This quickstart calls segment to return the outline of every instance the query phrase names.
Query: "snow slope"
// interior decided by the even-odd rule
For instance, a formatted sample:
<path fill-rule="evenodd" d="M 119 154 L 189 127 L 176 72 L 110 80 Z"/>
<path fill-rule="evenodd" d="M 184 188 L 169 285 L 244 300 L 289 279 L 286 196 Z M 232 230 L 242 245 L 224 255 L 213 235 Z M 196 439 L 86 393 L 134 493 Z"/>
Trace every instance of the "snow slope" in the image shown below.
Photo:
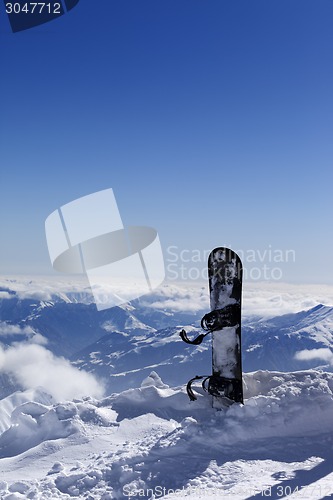
<path fill-rule="evenodd" d="M 272 498 L 282 498 L 293 492 L 290 498 L 323 498 L 333 493 L 333 374 L 314 371 L 287 373 L 259 371 L 245 375 L 245 405 L 235 404 L 222 410 L 212 410 L 210 397 L 200 389 L 198 400 L 190 404 L 184 388 L 165 386 L 155 371 L 143 381 L 142 387 L 128 390 L 101 400 L 87 399 L 64 403 L 53 403 L 49 401 L 29 403 L 25 393 L 10 396 L 2 401 L 15 407 L 0 439 L 0 494 L 3 499 L 29 498 L 34 499 L 79 498 L 85 499 L 154 498 L 213 498 L 231 498 L 236 499 L 263 498 L 263 492 Z M 42 397 L 40 393 L 31 399 Z"/>

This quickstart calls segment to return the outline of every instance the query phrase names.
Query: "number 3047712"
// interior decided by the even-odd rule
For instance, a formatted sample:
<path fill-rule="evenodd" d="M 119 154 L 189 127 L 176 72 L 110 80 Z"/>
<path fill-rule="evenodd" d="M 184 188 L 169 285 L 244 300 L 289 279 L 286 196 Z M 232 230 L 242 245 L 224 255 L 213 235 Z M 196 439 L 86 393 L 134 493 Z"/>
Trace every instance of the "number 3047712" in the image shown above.
<path fill-rule="evenodd" d="M 9 14 L 17 14 L 24 13 L 29 14 L 34 14 L 38 13 L 39 14 L 43 13 L 54 14 L 61 14 L 61 3 L 46 3 L 40 2 L 36 3 L 32 2 L 28 3 L 12 3 L 8 2 L 6 5 L 6 12 Z"/>

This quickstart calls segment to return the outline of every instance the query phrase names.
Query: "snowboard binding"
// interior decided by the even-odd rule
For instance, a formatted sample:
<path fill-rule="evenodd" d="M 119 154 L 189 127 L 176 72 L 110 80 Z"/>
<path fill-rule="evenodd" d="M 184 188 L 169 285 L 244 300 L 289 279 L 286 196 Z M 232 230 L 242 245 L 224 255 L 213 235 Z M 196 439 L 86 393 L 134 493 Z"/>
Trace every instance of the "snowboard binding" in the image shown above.
<path fill-rule="evenodd" d="M 203 317 L 201 321 L 201 325 L 202 329 L 207 331 L 207 333 L 198 335 L 195 339 L 191 340 L 188 337 L 186 332 L 183 328 L 179 334 L 183 341 L 189 344 L 196 345 L 200 345 L 204 339 L 208 334 L 221 329 L 227 326 L 236 326 L 239 320 L 238 320 L 240 313 L 240 307 L 237 303 L 226 306 L 222 309 L 215 310 L 208 313 Z"/>
<path fill-rule="evenodd" d="M 242 397 L 242 385 L 241 381 L 213 375 L 209 376 L 206 375 L 202 376 L 196 376 L 189 381 L 186 388 L 190 401 L 194 401 L 197 400 L 197 397 L 193 391 L 192 386 L 193 383 L 199 380 L 202 380 L 202 387 L 206 393 L 207 392 L 213 396 L 221 398 L 222 397 L 227 398 L 234 401 L 240 401 Z"/>
<path fill-rule="evenodd" d="M 205 386 L 205 384 L 206 380 L 210 378 L 210 376 L 195 376 L 195 377 L 189 380 L 186 387 L 187 393 L 189 397 L 190 401 L 194 401 L 198 399 L 197 398 L 193 391 L 192 386 L 192 384 L 196 381 L 203 379 L 202 386 L 202 387 L 205 391 L 207 390 Z"/>
<path fill-rule="evenodd" d="M 210 334 L 210 332 L 220 330 L 225 327 L 236 326 L 239 321 L 240 311 L 240 305 L 237 303 L 233 304 L 230 304 L 221 309 L 217 309 L 212 311 L 208 313 L 202 318 L 201 322 L 201 326 L 204 330 L 208 330 Z"/>

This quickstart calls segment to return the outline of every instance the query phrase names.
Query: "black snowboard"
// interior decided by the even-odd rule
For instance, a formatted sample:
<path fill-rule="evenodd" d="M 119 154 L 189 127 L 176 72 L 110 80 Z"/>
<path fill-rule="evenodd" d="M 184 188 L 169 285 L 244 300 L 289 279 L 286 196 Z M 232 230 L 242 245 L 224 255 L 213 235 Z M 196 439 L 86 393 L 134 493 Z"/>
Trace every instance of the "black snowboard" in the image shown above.
<path fill-rule="evenodd" d="M 235 252 L 227 248 L 216 248 L 210 253 L 208 261 L 208 269 L 211 312 L 202 319 L 207 328 L 210 323 L 214 326 L 212 333 L 212 353 L 213 375 L 209 380 L 208 390 L 213 396 L 213 407 L 220 407 L 223 403 L 224 397 L 243 404 L 242 371 L 241 348 L 241 304 L 242 282 L 242 262 Z"/>

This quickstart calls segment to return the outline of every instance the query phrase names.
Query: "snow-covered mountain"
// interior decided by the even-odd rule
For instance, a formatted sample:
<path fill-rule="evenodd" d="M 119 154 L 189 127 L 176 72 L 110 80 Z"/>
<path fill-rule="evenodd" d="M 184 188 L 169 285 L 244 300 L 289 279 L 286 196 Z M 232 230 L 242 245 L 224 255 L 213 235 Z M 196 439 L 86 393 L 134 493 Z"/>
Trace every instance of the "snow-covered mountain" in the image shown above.
<path fill-rule="evenodd" d="M 168 385 L 184 384 L 196 374 L 209 374 L 211 370 L 211 344 L 208 336 L 200 346 L 190 346 L 180 341 L 179 332 L 184 326 L 190 337 L 199 334 L 199 318 L 206 312 L 206 303 L 193 294 L 193 302 L 200 304 L 201 309 L 194 311 L 188 305 L 191 301 L 191 293 L 181 293 L 173 288 L 167 287 L 157 296 L 135 301 L 126 305 L 99 312 L 82 292 L 53 293 L 47 300 L 22 295 L 9 287 L 1 289 L 9 295 L 0 300 L 0 343 L 5 347 L 28 341 L 42 344 L 55 355 L 70 359 L 74 365 L 95 375 L 102 380 L 108 394 L 131 388 L 136 385 L 158 367 L 159 373 Z M 331 372 L 333 365 L 333 308 L 319 304 L 307 310 L 266 318 L 252 314 L 244 317 L 242 333 L 243 367 L 244 371 L 263 369 L 286 371 L 320 367 Z M 185 307 L 185 311 L 175 307 L 174 297 L 177 293 Z M 6 395 L 9 389 L 5 383 L 0 394 Z"/>
<path fill-rule="evenodd" d="M 158 368 L 158 372 L 167 383 L 173 385 L 184 384 L 198 372 L 205 374 L 211 373 L 211 354 L 209 341 L 199 346 L 190 346 L 181 341 L 179 336 L 180 326 L 155 331 L 151 331 L 138 335 L 133 335 L 129 333 L 120 333 L 112 332 L 87 347 L 79 353 L 72 357 L 73 364 L 81 369 L 87 370 L 102 378 L 109 394 L 135 386 L 153 370 Z M 199 328 L 188 326 L 187 331 L 194 337 L 199 333 Z"/>
<path fill-rule="evenodd" d="M 148 334 L 158 329 L 184 323 L 187 324 L 200 317 L 200 312 L 173 312 L 153 307 L 143 304 L 138 300 L 120 307 L 116 307 L 102 311 L 98 311 L 94 303 L 81 302 L 82 294 L 53 294 L 49 300 L 38 300 L 28 297 L 23 298 L 13 290 L 1 288 L 0 293 L 0 340 L 3 345 L 11 345 L 15 342 L 31 338 L 37 333 L 43 336 L 48 347 L 54 354 L 69 357 L 88 346 L 110 332 L 130 333 L 131 335 Z M 9 295 L 1 299 L 1 291 Z"/>
<path fill-rule="evenodd" d="M 181 341 L 179 337 L 180 326 L 147 332 L 143 335 L 132 335 L 125 332 L 121 334 L 112 332 L 88 346 L 72 358 L 76 365 L 104 378 L 110 392 L 131 388 L 157 366 L 162 377 L 170 385 L 184 383 L 197 374 L 209 374 L 211 370 L 211 344 L 208 338 L 199 346 L 189 346 Z M 243 347 L 243 371 L 252 371 L 260 369 L 287 371 L 321 367 L 332 372 L 333 366 L 330 361 L 333 356 L 333 308 L 319 305 L 306 311 L 276 317 L 264 320 L 260 318 L 245 318 L 242 335 Z M 196 322 L 186 328 L 193 339 L 200 331 Z"/>
<path fill-rule="evenodd" d="M 333 308 L 319 304 L 311 309 L 292 314 L 288 314 L 268 319 L 245 322 L 243 330 L 243 346 L 244 368 L 247 371 L 262 369 L 285 371 L 298 370 L 308 368 L 321 367 L 332 372 L 333 366 Z"/>

